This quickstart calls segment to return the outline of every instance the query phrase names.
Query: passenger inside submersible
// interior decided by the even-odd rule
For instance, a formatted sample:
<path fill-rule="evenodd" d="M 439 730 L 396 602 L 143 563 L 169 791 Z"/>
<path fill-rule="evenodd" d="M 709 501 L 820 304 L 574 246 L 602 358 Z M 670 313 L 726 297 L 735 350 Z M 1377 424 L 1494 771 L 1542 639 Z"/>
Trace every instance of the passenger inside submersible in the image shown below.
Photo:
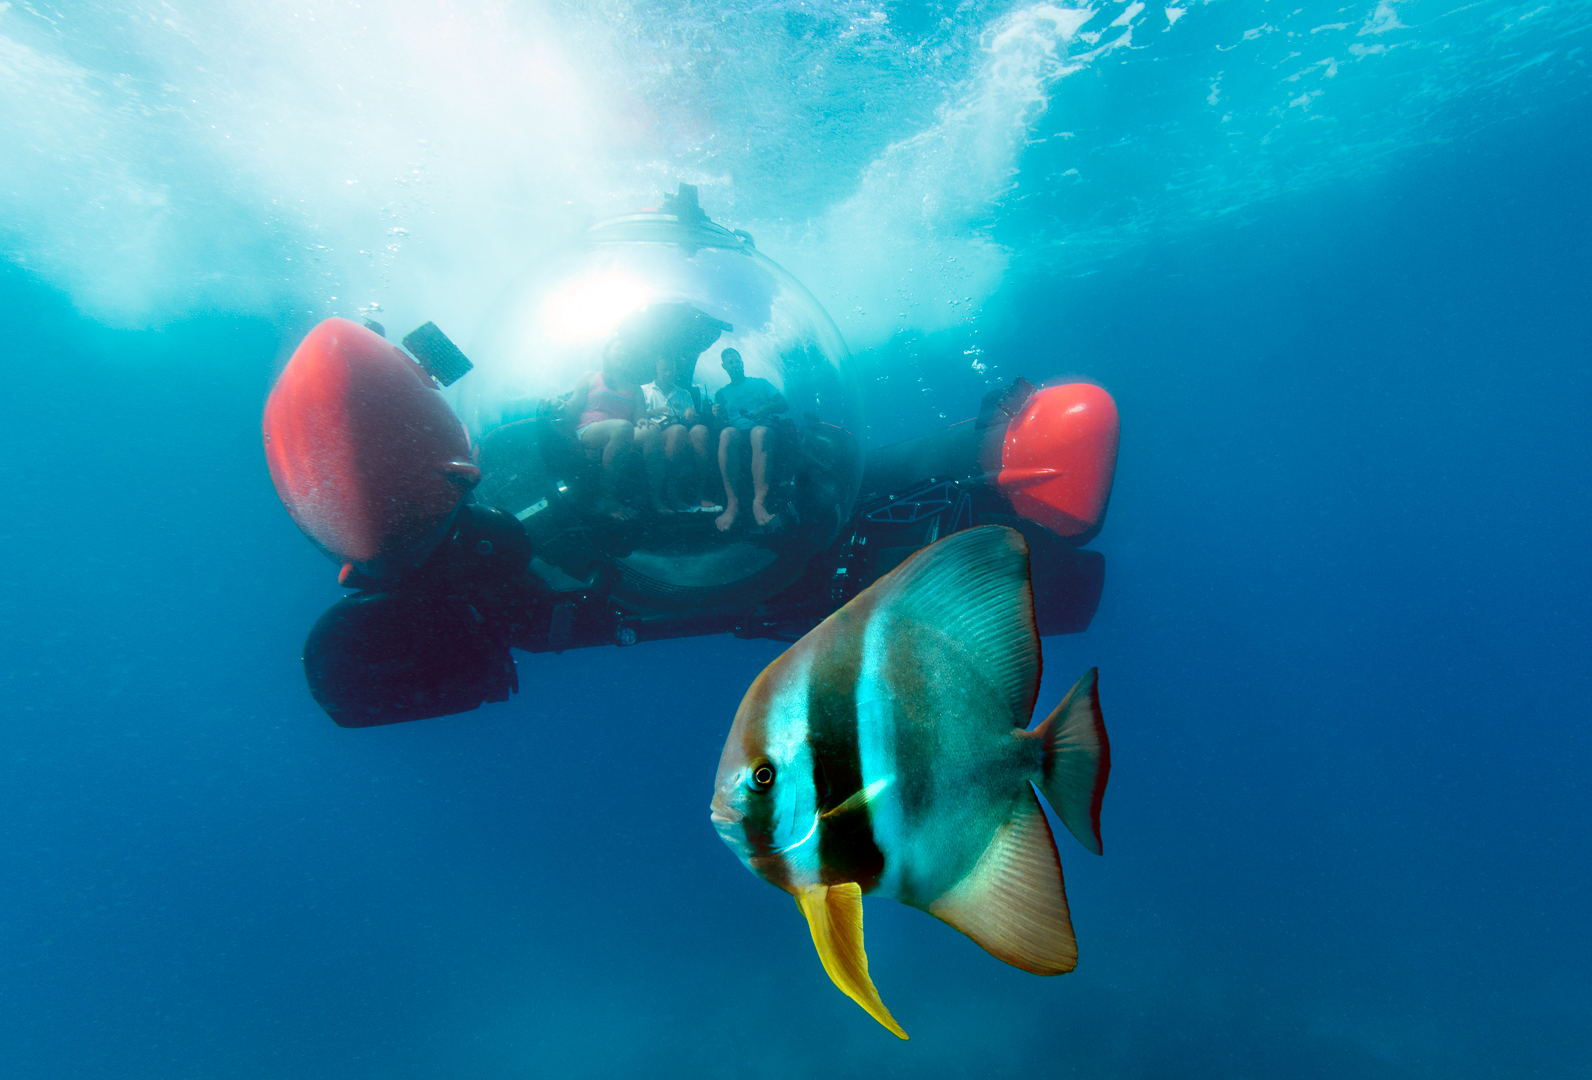
<path fill-rule="evenodd" d="M 704 411 L 703 390 L 695 384 L 682 385 L 679 378 L 682 360 L 661 355 L 656 362 L 656 380 L 642 387 L 648 409 L 638 429 L 648 476 L 649 494 L 654 511 L 661 513 L 711 511 L 716 514 L 723 509 L 711 499 L 719 473 L 709 453 L 709 414 Z"/>
<path fill-rule="evenodd" d="M 669 465 L 679 458 L 682 446 L 689 440 L 699 461 L 706 460 L 710 431 L 700 418 L 701 391 L 688 383 L 700 354 L 732 325 L 712 318 L 685 303 L 653 304 L 623 321 L 603 350 L 603 369 L 586 373 L 575 389 L 546 410 L 563 427 L 570 427 L 589 461 L 601 463 L 601 493 L 593 509 L 622 522 L 637 517 L 634 449 L 639 445 L 646 467 L 645 497 L 654 513 L 673 514 L 664 492 Z M 687 386 L 677 385 L 676 372 L 687 372 Z M 698 495 L 699 506 L 716 506 Z M 654 381 L 640 383 L 650 374 Z"/>
<path fill-rule="evenodd" d="M 789 407 L 778 390 L 765 379 L 746 376 L 743 358 L 737 349 L 727 348 L 720 354 L 721 365 L 731 381 L 716 394 L 713 415 L 723 427 L 719 443 L 719 460 L 726 496 L 726 510 L 715 522 L 721 532 L 733 528 L 737 518 L 740 500 L 738 488 L 744 484 L 746 453 L 750 453 L 750 474 L 754 496 L 752 507 L 755 522 L 763 528 L 775 524 L 777 519 L 767 510 L 769 445 L 772 440 L 768 420 Z"/>

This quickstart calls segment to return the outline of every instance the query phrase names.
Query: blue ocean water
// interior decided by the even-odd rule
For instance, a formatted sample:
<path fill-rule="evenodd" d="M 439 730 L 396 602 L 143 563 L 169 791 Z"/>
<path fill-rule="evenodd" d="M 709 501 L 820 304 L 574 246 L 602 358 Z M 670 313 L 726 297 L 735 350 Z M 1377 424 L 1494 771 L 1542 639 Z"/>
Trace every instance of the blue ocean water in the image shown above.
<path fill-rule="evenodd" d="M 1576 1077 L 1590 1073 L 1592 837 L 1587 810 L 1592 410 L 1592 107 L 1586 3 L 1229 3 L 1178 6 L 1017 4 L 0 5 L 0 290 L 7 392 L 0 396 L 0 696 L 0 1062 L 18 1077 L 429 1077 L 585 1076 Z M 913 1041 L 900 1044 L 831 986 L 791 900 L 746 874 L 706 821 L 717 753 L 744 687 L 781 646 L 719 637 L 520 657 L 521 695 L 462 717 L 358 731 L 335 728 L 305 693 L 298 657 L 305 629 L 342 590 L 278 505 L 260 454 L 258 417 L 272 377 L 305 330 L 330 313 L 469 329 L 511 276 L 592 217 L 652 203 L 678 180 L 698 183 L 709 214 L 748 229 L 824 301 L 858 355 L 876 444 L 971 415 L 988 385 L 1082 372 L 1111 389 L 1125 419 L 1101 609 L 1087 634 L 1045 640 L 1044 710 L 1094 664 L 1115 752 L 1101 859 L 1062 845 L 1081 958 L 1076 973 L 1045 981 L 1004 966 L 938 921 L 883 900 L 866 905 L 872 973 Z"/>

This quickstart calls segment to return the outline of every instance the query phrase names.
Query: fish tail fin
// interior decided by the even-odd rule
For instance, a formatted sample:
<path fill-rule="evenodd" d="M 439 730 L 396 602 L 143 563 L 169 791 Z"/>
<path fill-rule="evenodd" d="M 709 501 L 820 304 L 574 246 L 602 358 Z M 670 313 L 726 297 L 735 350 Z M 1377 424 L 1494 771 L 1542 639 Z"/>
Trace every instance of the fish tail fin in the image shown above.
<path fill-rule="evenodd" d="M 908 1037 L 884 1004 L 871 980 L 863 941 L 861 891 L 857 882 L 845 882 L 833 886 L 813 885 L 802 888 L 795 896 L 798 905 L 807 919 L 814 942 L 825 970 L 837 987 L 856 1002 L 881 1024 L 904 1041 Z"/>
<path fill-rule="evenodd" d="M 1042 742 L 1042 773 L 1039 786 L 1063 823 L 1085 847 L 1097 854 L 1103 853 L 1099 819 L 1110 767 L 1110 748 L 1098 697 L 1097 668 L 1092 668 L 1079 679 L 1065 698 L 1035 732 Z"/>

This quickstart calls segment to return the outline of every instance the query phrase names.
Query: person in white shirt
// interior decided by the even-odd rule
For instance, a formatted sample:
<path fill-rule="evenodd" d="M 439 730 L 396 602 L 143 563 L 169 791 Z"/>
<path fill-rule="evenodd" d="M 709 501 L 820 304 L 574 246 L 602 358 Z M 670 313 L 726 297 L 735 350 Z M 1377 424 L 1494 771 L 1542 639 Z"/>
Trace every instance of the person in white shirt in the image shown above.
<path fill-rule="evenodd" d="M 645 417 L 637 426 L 648 474 L 651 507 L 661 515 L 677 512 L 665 497 L 665 483 L 670 466 L 677 462 L 689 442 L 695 459 L 687 481 L 682 485 L 688 499 L 701 494 L 701 477 L 708 460 L 708 429 L 700 420 L 698 405 L 701 392 L 679 383 L 680 358 L 660 355 L 656 362 L 656 381 L 642 386 L 646 404 Z M 708 498 L 700 498 L 699 507 L 718 509 Z"/>

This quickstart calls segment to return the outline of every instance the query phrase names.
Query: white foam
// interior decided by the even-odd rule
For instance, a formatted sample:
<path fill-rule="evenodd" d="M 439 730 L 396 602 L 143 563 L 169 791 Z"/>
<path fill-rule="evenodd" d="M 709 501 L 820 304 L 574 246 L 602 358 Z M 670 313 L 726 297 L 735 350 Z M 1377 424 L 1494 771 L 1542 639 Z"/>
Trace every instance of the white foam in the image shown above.
<path fill-rule="evenodd" d="M 1013 255 L 989 234 L 1001 200 L 1014 192 L 1020 155 L 1056 81 L 1086 64 L 1069 56 L 1067 48 L 1097 9 L 1040 3 L 1023 7 L 994 23 L 983 35 L 979 67 L 925 128 L 892 144 L 866 166 L 854 194 L 794 235 L 781 236 L 782 258 L 827 306 L 854 348 L 875 344 L 904 329 L 935 330 L 970 321 L 1003 281 Z"/>
<path fill-rule="evenodd" d="M 598 168 L 620 140 L 611 121 L 628 103 L 606 99 L 561 51 L 551 25 L 529 13 L 391 7 L 382 14 L 343 4 L 308 10 L 267 2 L 175 9 L 156 3 L 66 24 L 46 41 L 15 8 L 0 15 L 0 81 L 7 100 L 0 141 L 17 150 L 0 157 L 0 179 L 21 204 L 4 237 L 9 257 L 69 290 L 87 311 L 108 322 L 156 322 L 198 309 L 266 311 L 306 294 L 330 311 L 379 301 L 405 325 L 452 314 L 456 326 L 525 262 L 529 249 L 564 219 L 590 216 L 593 190 L 643 186 L 625 165 Z M 113 41 L 112 66 L 91 70 L 74 61 L 74 53 L 100 54 Z"/>
<path fill-rule="evenodd" d="M 1397 0 L 1380 0 L 1364 25 L 1357 31 L 1358 35 L 1378 35 L 1398 29 L 1406 29 L 1405 25 L 1399 20 L 1396 9 Z"/>
<path fill-rule="evenodd" d="M 133 0 L 111 8 L 84 1 L 57 10 L 0 2 L 0 255 L 66 290 L 86 313 L 110 323 L 151 324 L 206 310 L 273 313 L 300 304 L 306 318 L 373 310 L 398 333 L 431 318 L 463 341 L 500 289 L 539 253 L 599 216 L 653 204 L 680 180 L 699 184 L 709 214 L 752 229 L 764 250 L 799 274 L 859 348 L 904 329 L 933 330 L 972 320 L 1021 259 L 1039 271 L 1123 249 L 1151 231 L 1190 227 L 1279 193 L 1330 180 L 1486 122 L 1487 108 L 1455 107 L 1466 94 L 1584 92 L 1582 60 L 1556 45 L 1585 30 L 1577 8 L 1510 1 L 1405 27 L 1395 0 L 1369 0 L 1352 22 L 1336 0 L 1235 23 L 1209 4 L 1164 8 L 1179 44 L 1170 55 L 1132 38 L 1146 11 L 1141 1 L 1091 4 L 968 2 L 944 25 L 907 32 L 869 0 L 728 0 L 714 7 L 640 5 L 637 0 L 445 6 L 421 0 L 305 7 L 282 0 Z M 1079 117 L 1052 103 L 1069 76 L 1091 67 L 1117 106 Z M 1119 145 L 1156 176 L 1142 184 L 1111 169 Z M 1018 175 L 1047 112 L 1044 168 Z M 995 227 L 1008 226 L 1020 253 L 1001 244 Z"/>

